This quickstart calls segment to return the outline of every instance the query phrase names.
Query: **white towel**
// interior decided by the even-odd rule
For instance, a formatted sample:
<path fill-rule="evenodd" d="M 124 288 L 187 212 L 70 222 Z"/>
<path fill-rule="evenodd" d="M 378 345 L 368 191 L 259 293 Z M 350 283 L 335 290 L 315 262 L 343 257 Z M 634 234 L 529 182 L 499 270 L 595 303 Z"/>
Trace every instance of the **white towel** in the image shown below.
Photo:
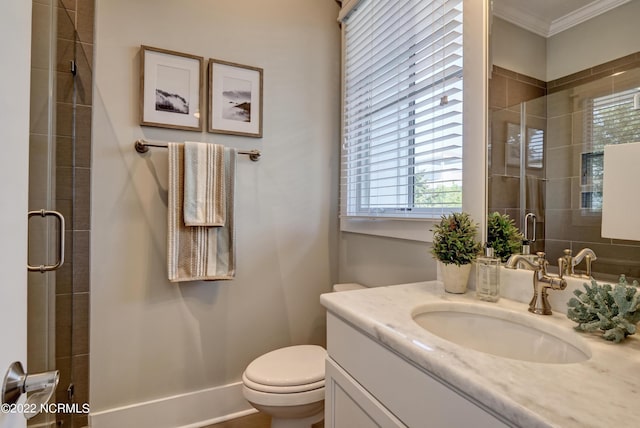
<path fill-rule="evenodd" d="M 185 225 L 183 215 L 184 167 L 184 143 L 168 143 L 169 171 L 168 202 L 168 277 L 171 282 L 193 281 L 200 280 L 231 280 L 235 275 L 235 250 L 234 243 L 235 239 L 234 222 L 234 196 L 236 153 L 235 149 L 224 148 L 224 175 L 226 199 L 225 203 L 226 209 L 224 226 L 215 227 L 203 226 L 190 227 Z"/>
<path fill-rule="evenodd" d="M 184 221 L 187 226 L 221 226 L 225 224 L 226 206 L 224 171 L 224 149 L 223 145 L 195 142 L 185 142 L 184 149 Z"/>

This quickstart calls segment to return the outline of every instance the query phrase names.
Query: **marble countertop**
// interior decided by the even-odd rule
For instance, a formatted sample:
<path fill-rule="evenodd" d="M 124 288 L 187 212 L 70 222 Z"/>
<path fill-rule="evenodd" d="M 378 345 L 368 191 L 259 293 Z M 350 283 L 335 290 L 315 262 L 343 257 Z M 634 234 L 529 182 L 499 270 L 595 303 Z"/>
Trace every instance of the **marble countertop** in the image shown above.
<path fill-rule="evenodd" d="M 504 358 L 462 347 L 430 333 L 418 326 L 411 317 L 412 309 L 430 302 L 452 301 L 475 302 L 479 305 L 493 305 L 527 314 L 528 304 L 503 298 L 497 303 L 483 302 L 475 299 L 472 291 L 462 295 L 445 293 L 440 281 L 425 282 L 323 294 L 320 301 L 330 311 L 426 370 L 509 420 L 516 426 L 529 427 L 640 427 L 640 337 L 633 335 L 620 344 L 611 343 L 594 334 L 572 332 L 575 323 L 567 319 L 563 309 L 556 307 L 552 316 L 529 315 L 565 328 L 586 341 L 592 353 L 591 358 L 583 362 L 567 364 L 543 364 Z"/>

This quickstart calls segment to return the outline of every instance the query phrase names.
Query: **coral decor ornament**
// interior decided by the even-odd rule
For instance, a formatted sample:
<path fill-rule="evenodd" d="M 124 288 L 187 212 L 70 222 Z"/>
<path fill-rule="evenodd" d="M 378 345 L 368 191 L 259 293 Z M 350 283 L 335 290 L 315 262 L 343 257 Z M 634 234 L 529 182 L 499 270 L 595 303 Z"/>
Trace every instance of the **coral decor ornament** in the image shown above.
<path fill-rule="evenodd" d="M 598 284 L 595 280 L 591 280 L 591 287 L 587 283 L 583 284 L 586 291 L 578 290 L 573 291 L 576 297 L 570 299 L 568 304 L 569 308 L 567 314 L 568 318 L 578 323 L 576 329 L 591 332 L 598 330 L 604 331 L 603 338 L 610 341 L 619 342 L 623 340 L 629 335 L 635 334 L 637 328 L 636 324 L 640 321 L 640 293 L 638 293 L 638 282 L 634 281 L 632 285 L 628 284 L 625 276 L 621 274 L 619 282 L 614 288 L 608 284 Z"/>

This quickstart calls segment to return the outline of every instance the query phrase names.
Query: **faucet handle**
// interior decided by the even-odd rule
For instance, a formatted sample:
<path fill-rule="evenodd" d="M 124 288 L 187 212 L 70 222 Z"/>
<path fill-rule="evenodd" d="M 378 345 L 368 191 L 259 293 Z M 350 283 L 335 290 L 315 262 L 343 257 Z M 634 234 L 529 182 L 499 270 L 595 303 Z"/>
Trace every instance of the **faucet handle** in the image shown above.
<path fill-rule="evenodd" d="M 559 268 L 559 272 L 561 272 L 561 278 L 563 274 L 571 277 L 574 273 L 574 259 L 572 256 L 572 250 L 570 249 L 563 250 L 564 256 L 560 258 L 565 262 L 562 264 L 558 264 Z"/>
<path fill-rule="evenodd" d="M 546 259 L 546 253 L 544 252 L 536 252 L 537 259 L 537 263 L 539 267 L 540 272 L 544 275 L 546 275 L 548 262 Z"/>

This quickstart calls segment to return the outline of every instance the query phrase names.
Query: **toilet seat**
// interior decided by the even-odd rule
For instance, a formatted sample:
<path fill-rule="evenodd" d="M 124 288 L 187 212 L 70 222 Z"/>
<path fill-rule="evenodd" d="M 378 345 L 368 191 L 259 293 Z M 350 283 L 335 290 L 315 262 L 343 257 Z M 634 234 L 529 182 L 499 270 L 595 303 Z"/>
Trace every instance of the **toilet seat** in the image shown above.
<path fill-rule="evenodd" d="M 261 392 L 277 394 L 281 393 L 285 394 L 302 392 L 315 390 L 324 387 L 326 349 L 316 345 L 296 345 L 275 350 L 261 356 L 250 363 L 243 375 L 243 382 L 248 388 Z"/>
<path fill-rule="evenodd" d="M 278 386 L 266 385 L 254 382 L 247 378 L 245 374 L 243 374 L 242 381 L 245 386 L 256 391 L 275 394 L 289 394 L 309 391 L 324 387 L 325 383 L 324 379 L 308 384 L 288 386 Z"/>

